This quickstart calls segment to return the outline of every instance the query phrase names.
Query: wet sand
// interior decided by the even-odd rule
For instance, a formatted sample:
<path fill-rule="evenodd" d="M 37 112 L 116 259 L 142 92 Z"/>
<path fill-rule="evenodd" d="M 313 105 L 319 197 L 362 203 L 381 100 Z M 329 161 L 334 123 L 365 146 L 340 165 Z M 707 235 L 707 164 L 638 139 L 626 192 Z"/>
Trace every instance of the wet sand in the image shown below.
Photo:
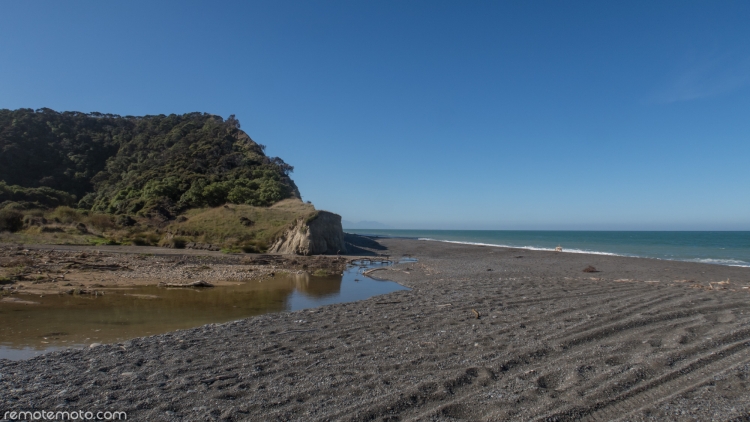
<path fill-rule="evenodd" d="M 62 351 L 21 362 L 0 361 L 0 410 L 124 410 L 131 420 L 654 420 L 750 420 L 750 272 L 748 268 L 606 256 L 533 251 L 382 238 L 383 252 L 395 256 L 408 254 L 419 260 L 371 274 L 413 288 L 361 301 L 296 312 L 272 314 L 86 349 Z M 599 272 L 582 272 L 590 265 Z"/>

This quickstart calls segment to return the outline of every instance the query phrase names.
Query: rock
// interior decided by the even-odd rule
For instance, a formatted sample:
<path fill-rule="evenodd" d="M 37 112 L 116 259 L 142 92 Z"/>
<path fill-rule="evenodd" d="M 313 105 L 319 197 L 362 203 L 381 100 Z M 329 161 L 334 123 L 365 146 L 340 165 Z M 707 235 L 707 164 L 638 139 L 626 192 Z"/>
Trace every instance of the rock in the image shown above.
<path fill-rule="evenodd" d="M 325 211 L 318 211 L 313 215 L 307 218 L 301 218 L 281 236 L 277 240 L 270 248 L 268 252 L 277 253 L 307 255 L 347 253 L 341 221 L 341 216 Z"/>
<path fill-rule="evenodd" d="M 89 348 L 94 348 L 102 345 L 100 344 L 102 343 L 93 343 L 91 344 L 90 344 Z"/>

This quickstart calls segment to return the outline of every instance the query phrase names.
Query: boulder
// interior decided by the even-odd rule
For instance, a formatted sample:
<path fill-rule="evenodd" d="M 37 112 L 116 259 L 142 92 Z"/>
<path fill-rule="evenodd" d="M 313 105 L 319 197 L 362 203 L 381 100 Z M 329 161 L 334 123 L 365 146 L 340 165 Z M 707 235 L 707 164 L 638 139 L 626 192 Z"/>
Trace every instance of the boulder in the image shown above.
<path fill-rule="evenodd" d="M 319 211 L 306 218 L 298 218 L 293 225 L 275 241 L 268 252 L 276 253 L 305 255 L 332 254 L 347 253 L 341 221 L 341 216 L 325 211 Z"/>

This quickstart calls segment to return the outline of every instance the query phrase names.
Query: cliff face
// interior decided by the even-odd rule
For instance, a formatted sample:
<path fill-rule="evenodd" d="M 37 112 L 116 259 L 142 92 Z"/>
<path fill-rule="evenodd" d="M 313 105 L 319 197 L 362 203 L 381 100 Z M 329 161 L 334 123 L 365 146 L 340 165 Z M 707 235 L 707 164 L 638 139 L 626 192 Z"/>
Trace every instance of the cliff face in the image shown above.
<path fill-rule="evenodd" d="M 331 254 L 347 253 L 341 222 L 341 216 L 325 211 L 318 211 L 316 215 L 307 219 L 301 218 L 269 248 L 269 252 L 304 255 Z"/>

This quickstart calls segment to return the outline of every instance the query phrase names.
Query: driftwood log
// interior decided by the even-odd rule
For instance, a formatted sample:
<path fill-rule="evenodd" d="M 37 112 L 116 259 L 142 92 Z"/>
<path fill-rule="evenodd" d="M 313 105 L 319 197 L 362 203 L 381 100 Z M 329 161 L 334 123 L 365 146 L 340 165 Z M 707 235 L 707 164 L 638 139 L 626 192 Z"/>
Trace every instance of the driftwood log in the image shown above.
<path fill-rule="evenodd" d="M 204 287 L 214 287 L 214 285 L 210 283 L 203 280 L 200 280 L 189 283 L 178 283 L 162 282 L 158 283 L 158 287 L 173 287 L 181 288 Z"/>
<path fill-rule="evenodd" d="M 117 264 L 95 264 L 87 262 L 75 261 L 60 261 L 66 264 L 65 268 L 89 269 L 96 270 L 101 270 L 105 271 L 110 270 L 110 271 L 123 270 L 131 270 L 124 266 Z"/>

